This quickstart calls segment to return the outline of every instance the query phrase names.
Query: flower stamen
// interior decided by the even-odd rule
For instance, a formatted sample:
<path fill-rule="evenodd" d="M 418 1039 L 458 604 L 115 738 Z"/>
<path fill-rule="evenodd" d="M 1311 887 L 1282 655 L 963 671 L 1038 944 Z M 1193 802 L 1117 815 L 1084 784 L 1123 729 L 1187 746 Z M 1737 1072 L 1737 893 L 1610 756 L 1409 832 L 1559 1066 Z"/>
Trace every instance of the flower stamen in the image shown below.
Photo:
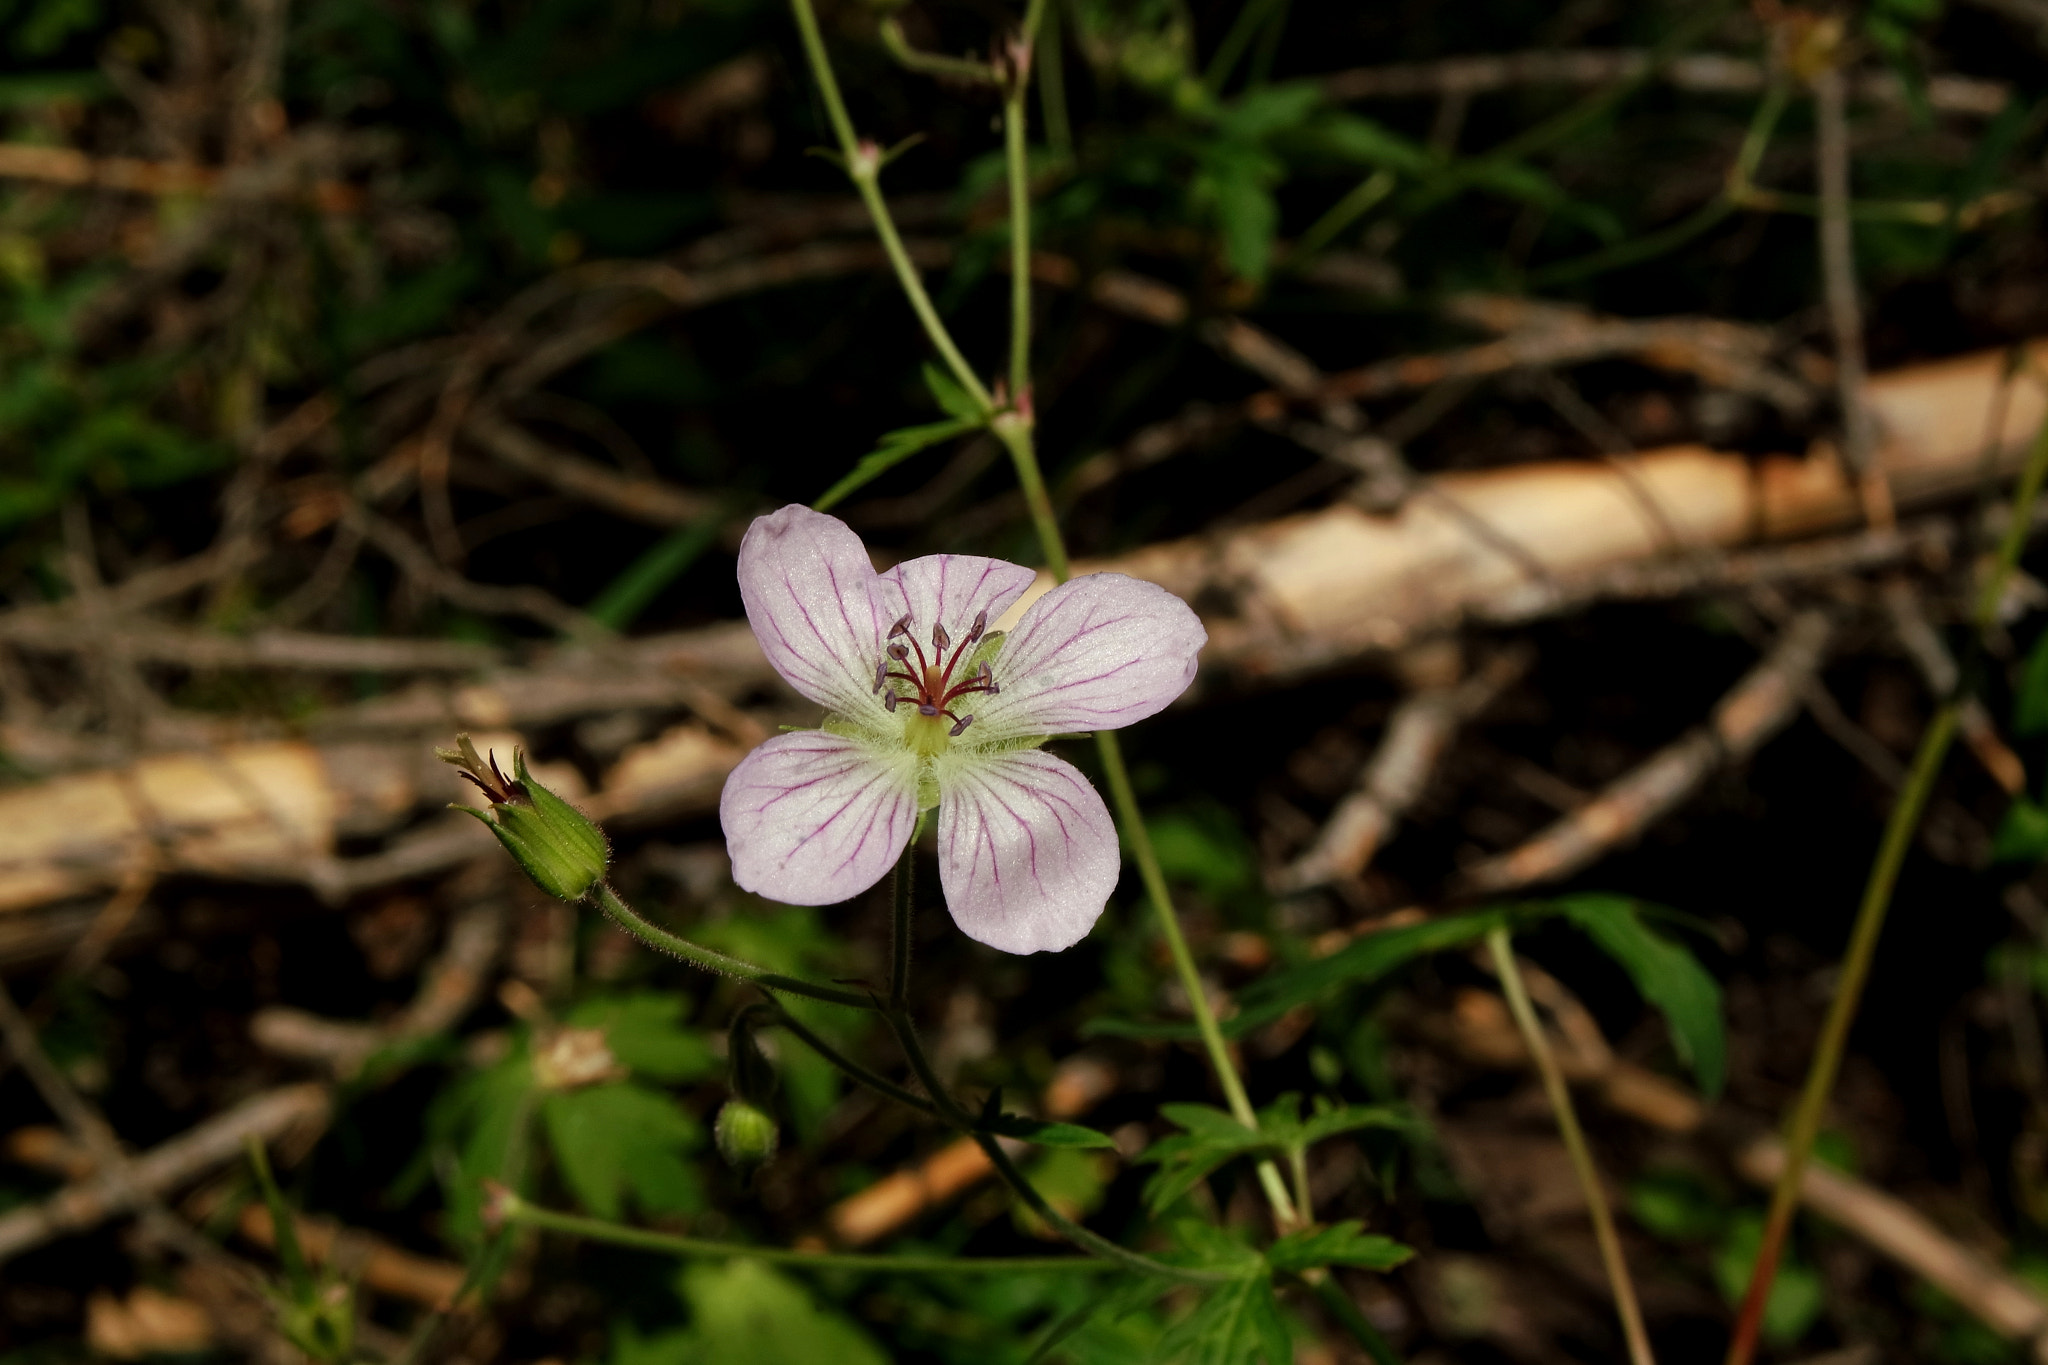
<path fill-rule="evenodd" d="M 886 635 L 885 658 L 877 663 L 876 681 L 885 709 L 894 714 L 900 701 L 914 701 L 921 716 L 933 719 L 942 715 L 956 722 L 948 737 L 958 737 L 974 720 L 972 713 L 963 718 L 949 707 L 957 699 L 975 693 L 999 693 L 988 659 L 980 660 L 971 672 L 956 682 L 954 674 L 970 651 L 986 635 L 988 618 L 986 610 L 977 613 L 964 636 L 956 641 L 942 623 L 935 623 L 930 634 L 934 654 L 927 656 L 908 615 L 897 620 Z M 909 684 L 909 691 L 900 691 L 889 685 L 892 680 Z M 901 669 L 891 668 L 891 662 L 902 665 Z"/>

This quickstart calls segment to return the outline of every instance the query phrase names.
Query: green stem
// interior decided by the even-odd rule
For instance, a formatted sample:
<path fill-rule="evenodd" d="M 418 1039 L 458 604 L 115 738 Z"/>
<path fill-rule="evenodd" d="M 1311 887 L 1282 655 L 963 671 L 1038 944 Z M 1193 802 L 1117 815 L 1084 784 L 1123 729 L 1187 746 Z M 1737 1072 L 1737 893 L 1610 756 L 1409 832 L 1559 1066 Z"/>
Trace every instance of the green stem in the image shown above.
<path fill-rule="evenodd" d="M 1026 85 L 1015 81 L 1004 102 L 1004 130 L 1011 218 L 1011 304 L 1012 318 L 1009 373 L 1012 402 L 1024 403 L 1030 383 L 1030 346 L 1032 291 L 1030 268 L 1030 208 L 1026 135 Z"/>
<path fill-rule="evenodd" d="M 987 1132 L 961 1107 L 937 1075 L 906 1011 L 890 1010 L 885 1016 L 914 1075 L 925 1089 L 942 1120 L 973 1139 L 981 1147 L 998 1177 L 1043 1220 L 1080 1248 L 1140 1273 L 1198 1283 L 1220 1283 L 1233 1277 L 1227 1272 L 1213 1272 L 1173 1266 L 1131 1251 L 1064 1216 L 1051 1206 L 1010 1159 L 993 1133 Z"/>
<path fill-rule="evenodd" d="M 1209 1003 L 1198 970 L 1179 923 L 1165 879 L 1140 810 L 1116 736 L 1109 732 L 1096 732 L 1098 751 L 1128 849 L 1137 865 L 1162 936 L 1166 941 L 1196 1026 L 1231 1113 L 1238 1122 L 1256 1131 L 1259 1123 Z M 1269 1158 L 1258 1165 L 1259 1179 L 1280 1224 L 1291 1227 L 1299 1216 L 1275 1166 Z"/>
<path fill-rule="evenodd" d="M 1748 1365 L 1757 1347 L 1763 1311 L 1798 1200 L 1801 1184 L 1840 1066 L 1900 871 L 1954 736 L 1964 695 L 1962 689 L 1943 701 L 1924 732 L 1905 783 L 1890 814 L 1868 878 L 1829 1007 L 1785 1141 L 1787 1159 L 1776 1184 L 1754 1268 L 1726 1358 L 1727 1365 Z M 2033 444 L 2014 494 L 2012 515 L 1976 605 L 1974 651 L 1997 620 L 1999 604 L 2025 542 L 2048 469 L 2048 424 L 2044 424 Z"/>
<path fill-rule="evenodd" d="M 930 1101 L 890 1081 L 863 1065 L 848 1058 L 800 1020 L 785 1010 L 777 1003 L 772 1009 L 773 1023 L 793 1034 L 823 1059 L 840 1070 L 850 1078 L 887 1098 L 894 1100 L 930 1117 L 938 1117 L 938 1110 Z"/>
<path fill-rule="evenodd" d="M 891 969 L 889 1002 L 892 1009 L 903 1009 L 907 998 L 914 937 L 914 875 L 917 837 L 915 831 L 900 856 L 892 880 Z"/>
<path fill-rule="evenodd" d="M 608 884 L 600 882 L 593 892 L 598 907 L 619 926 L 650 947 L 708 971 L 750 983 L 765 989 L 863 1010 L 878 1008 L 870 995 L 782 975 L 698 945 L 657 927 L 628 906 Z"/>
<path fill-rule="evenodd" d="M 993 411 L 995 405 L 989 391 L 960 352 L 926 292 L 919 271 L 908 255 L 878 186 L 881 155 L 873 144 L 861 144 L 845 107 L 810 0 L 790 0 L 808 61 L 839 145 L 842 164 L 867 209 L 900 286 L 929 339 L 963 388 L 986 410 Z"/>
<path fill-rule="evenodd" d="M 892 16 L 883 19 L 879 27 L 884 46 L 897 61 L 908 70 L 932 76 L 968 81 L 984 85 L 995 84 L 998 78 L 995 70 L 988 63 L 924 52 L 912 47 L 898 20 Z"/>
<path fill-rule="evenodd" d="M 1044 14 L 1046 0 L 1030 0 L 1020 32 L 1009 44 L 1008 80 L 1004 103 L 1005 156 L 1011 225 L 1011 333 L 1009 385 L 1011 401 L 1029 414 L 1031 305 L 1029 161 L 1026 135 L 1029 79 L 1038 29 Z"/>
<path fill-rule="evenodd" d="M 1751 181 L 1773 133 L 1789 102 L 1789 87 L 1779 79 L 1768 87 L 1752 118 L 1722 191 L 1684 219 L 1647 235 L 1530 272 L 1526 280 L 1532 288 L 1563 283 L 1648 260 L 1684 245 L 1752 202 L 1757 193 Z"/>
<path fill-rule="evenodd" d="M 1103 1273 L 1114 1268 L 1103 1260 L 1084 1257 L 974 1258 L 908 1255 L 877 1255 L 808 1251 L 719 1241 L 647 1230 L 534 1206 L 513 1195 L 500 1194 L 494 1210 L 507 1224 L 520 1224 L 577 1237 L 685 1257 L 745 1258 L 774 1264 L 840 1270 L 927 1274 Z"/>
<path fill-rule="evenodd" d="M 1498 926 L 1487 933 L 1487 942 L 1514 1019 L 1535 1062 L 1586 1201 L 1633 1365 L 1655 1365 L 1633 1286 L 1593 1158 L 1577 1119 L 1568 1088 L 1537 1019 L 1516 962 L 1507 930 Z"/>

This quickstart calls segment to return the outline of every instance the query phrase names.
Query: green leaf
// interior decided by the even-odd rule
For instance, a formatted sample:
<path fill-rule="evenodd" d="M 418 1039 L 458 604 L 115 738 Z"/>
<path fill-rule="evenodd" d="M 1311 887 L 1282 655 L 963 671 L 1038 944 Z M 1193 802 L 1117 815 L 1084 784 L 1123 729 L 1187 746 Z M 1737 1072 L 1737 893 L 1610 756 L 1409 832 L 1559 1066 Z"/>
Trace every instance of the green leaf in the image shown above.
<path fill-rule="evenodd" d="M 980 428 L 986 423 L 979 417 L 969 417 L 897 429 L 883 435 L 876 450 L 861 458 L 854 468 L 831 487 L 812 504 L 816 510 L 826 511 L 892 467 L 922 450 Z"/>
<path fill-rule="evenodd" d="M 921 368 L 924 382 L 941 409 L 951 418 L 980 425 L 989 415 L 982 405 L 946 371 L 931 362 L 925 362 Z"/>
<path fill-rule="evenodd" d="M 1649 1172 L 1630 1184 L 1627 1197 L 1630 1213 L 1645 1230 L 1671 1241 L 1698 1241 L 1718 1234 L 1728 1222 L 1725 1201 L 1697 1175 L 1684 1169 Z"/>
<path fill-rule="evenodd" d="M 1992 854 L 1995 861 L 2037 861 L 2048 857 L 2048 808 L 2022 796 L 2013 799 L 1994 834 Z"/>
<path fill-rule="evenodd" d="M 1556 907 L 1627 971 L 1642 996 L 1665 1015 L 1678 1055 L 1692 1067 L 1701 1089 L 1711 1099 L 1719 1094 L 1725 1075 L 1725 1036 L 1719 985 L 1686 948 L 1646 927 L 1633 901 L 1609 896 L 1561 897 Z"/>
<path fill-rule="evenodd" d="M 1262 1145 L 1261 1136 L 1221 1109 L 1202 1104 L 1173 1102 L 1160 1105 L 1158 1112 L 1205 1144 L 1235 1150 L 1242 1150 Z"/>
<path fill-rule="evenodd" d="M 551 1146 L 565 1183 L 583 1206 L 598 1217 L 614 1221 L 620 1216 L 624 1195 L 630 1192 L 647 1212 L 687 1212 L 701 1202 L 697 1173 L 683 1158 L 702 1144 L 701 1128 L 671 1097 L 627 1081 L 550 1094 L 541 1107 Z"/>
<path fill-rule="evenodd" d="M 2048 631 L 2044 631 L 2029 652 L 2021 678 L 2015 705 L 2013 726 L 2017 735 L 2028 736 L 2048 732 Z"/>
<path fill-rule="evenodd" d="M 1170 1207 L 1214 1171 L 1239 1154 L 1275 1147 L 1274 1139 L 1245 1127 L 1228 1114 L 1210 1106 L 1188 1103 L 1171 1103 L 1160 1106 L 1160 1114 L 1189 1131 L 1157 1140 L 1135 1159 L 1140 1164 L 1157 1164 L 1161 1169 L 1148 1180 L 1143 1193 L 1149 1209 L 1156 1215 Z"/>
<path fill-rule="evenodd" d="M 635 1074 L 669 1084 L 701 1080 L 719 1070 L 719 1061 L 705 1032 L 682 1026 L 688 1001 L 680 995 L 652 992 L 588 999 L 567 1013 L 566 1022 L 575 1027 L 603 1029 L 611 1056 Z"/>
<path fill-rule="evenodd" d="M 1462 946 L 1483 937 L 1490 929 L 1508 923 L 1509 910 L 1502 908 L 1431 920 L 1422 923 L 1373 933 L 1324 958 L 1274 974 L 1247 987 L 1239 996 L 1239 1013 L 1223 1024 L 1227 1034 L 1234 1037 L 1250 1032 L 1302 1004 L 1314 1002 L 1336 986 L 1365 984 L 1381 979 L 1418 958 Z"/>
<path fill-rule="evenodd" d="M 1370 1128 L 1379 1128 L 1403 1130 L 1417 1128 L 1417 1121 L 1413 1116 L 1391 1106 L 1338 1106 L 1313 1114 L 1301 1123 L 1296 1140 L 1300 1146 L 1305 1147 L 1343 1133 Z"/>
<path fill-rule="evenodd" d="M 718 1264 L 694 1264 L 682 1270 L 679 1289 L 692 1311 L 688 1327 L 643 1337 L 623 1319 L 615 1329 L 609 1365 L 676 1365 L 680 1362 L 702 1362 L 707 1365 L 888 1365 L 887 1356 L 850 1320 L 818 1305 L 802 1284 L 759 1261 L 734 1260 Z"/>
<path fill-rule="evenodd" d="M 1179 1365 L 1254 1365 L 1262 1359 L 1265 1365 L 1291 1365 L 1293 1357 L 1290 1336 L 1273 1291 L 1270 1278 L 1257 1273 L 1204 1291 L 1192 1312 L 1162 1335 L 1153 1358 L 1155 1362 Z"/>
<path fill-rule="evenodd" d="M 1318 119 L 1309 132 L 1309 140 L 1315 149 L 1335 159 L 1419 176 L 1437 169 L 1437 162 L 1424 147 L 1389 130 L 1373 120 L 1333 111 Z"/>
<path fill-rule="evenodd" d="M 1263 154 L 1249 147 L 1226 145 L 1212 149 L 1207 159 L 1207 185 L 1213 201 L 1216 223 L 1223 240 L 1226 261 L 1237 275 L 1255 283 L 1264 281 L 1270 267 L 1272 246 L 1279 224 L 1279 210 L 1270 187 L 1279 177 L 1279 165 Z"/>
<path fill-rule="evenodd" d="M 1082 1125 L 1058 1122 L 1044 1122 L 1013 1114 L 1000 1114 L 986 1121 L 986 1126 L 995 1133 L 1048 1147 L 1065 1148 L 1115 1148 L 1115 1142 L 1108 1135 Z"/>
<path fill-rule="evenodd" d="M 1386 1237 L 1363 1232 L 1363 1224 L 1353 1219 L 1326 1228 L 1301 1230 L 1279 1239 L 1266 1249 L 1266 1260 L 1275 1271 L 1296 1272 L 1317 1266 L 1344 1265 L 1376 1270 L 1387 1270 L 1402 1264 L 1414 1255 L 1413 1250 Z"/>

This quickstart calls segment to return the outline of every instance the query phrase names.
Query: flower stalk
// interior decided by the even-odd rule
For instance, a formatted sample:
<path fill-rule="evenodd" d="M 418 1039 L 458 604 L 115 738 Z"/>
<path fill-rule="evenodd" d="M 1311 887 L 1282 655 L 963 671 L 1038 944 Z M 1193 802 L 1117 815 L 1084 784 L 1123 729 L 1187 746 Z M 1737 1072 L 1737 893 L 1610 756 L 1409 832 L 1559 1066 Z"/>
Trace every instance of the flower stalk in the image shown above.
<path fill-rule="evenodd" d="M 1030 274 L 1030 212 L 1024 81 L 1018 78 L 1006 92 L 1004 122 L 1011 233 L 1012 293 L 1010 384 L 1017 405 L 994 416 L 990 427 L 1010 456 L 1048 566 L 1057 583 L 1069 582 L 1072 567 L 1036 454 L 1029 377 L 1031 310 Z M 1097 743 L 1123 840 L 1136 863 L 1217 1080 L 1233 1118 L 1256 1131 L 1257 1118 L 1218 1025 L 1172 903 L 1114 735 L 1097 730 Z M 934 346 L 971 394 L 987 393 L 967 366 L 899 244 L 893 221 L 872 175 L 854 178 L 907 297 Z M 850 169 L 858 145 L 809 0 L 791 0 L 803 38 L 808 61 Z M 1308 1216 L 1307 1209 L 1298 1210 L 1276 1165 L 1269 1158 L 1258 1162 L 1258 1177 L 1280 1227 L 1289 1229 Z M 1025 36 L 1033 36 L 1043 11 L 1042 0 L 1033 0 L 1025 19 Z M 1028 57 L 1016 63 L 1028 75 Z"/>
<path fill-rule="evenodd" d="M 1598 1246 L 1633 1365 L 1655 1365 L 1638 1301 L 1589 1145 L 1580 1126 L 1568 1087 L 1535 1013 L 1514 956 L 1508 932 L 1503 926 L 1489 930 L 1486 941 L 1513 1017 L 1535 1064 L 1588 1206 Z"/>

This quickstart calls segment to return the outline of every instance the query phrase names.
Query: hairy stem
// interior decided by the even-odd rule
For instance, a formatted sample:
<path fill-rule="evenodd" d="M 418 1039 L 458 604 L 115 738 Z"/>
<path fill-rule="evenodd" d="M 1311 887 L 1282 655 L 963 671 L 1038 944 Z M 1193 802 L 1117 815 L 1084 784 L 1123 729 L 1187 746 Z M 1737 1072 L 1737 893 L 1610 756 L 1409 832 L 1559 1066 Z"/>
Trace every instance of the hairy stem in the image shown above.
<path fill-rule="evenodd" d="M 1514 1018 L 1535 1063 L 1588 1206 L 1597 1241 L 1633 1365 L 1655 1365 L 1634 1289 L 1591 1152 L 1580 1127 L 1568 1088 L 1533 1009 L 1516 962 L 1507 930 L 1498 926 L 1487 933 L 1487 943 Z"/>
<path fill-rule="evenodd" d="M 937 1107 L 925 1098 L 881 1076 L 869 1068 L 847 1057 L 805 1024 L 776 1003 L 770 1007 L 771 1023 L 793 1034 L 820 1057 L 859 1084 L 930 1117 L 939 1117 Z"/>
<path fill-rule="evenodd" d="M 919 272 L 906 251 L 878 185 L 882 155 L 872 143 L 865 144 L 858 138 L 840 92 L 810 0 L 790 0 L 808 61 L 837 141 L 844 168 L 865 205 L 903 291 L 930 340 L 955 378 L 985 411 L 993 411 L 995 406 L 989 391 L 961 353 L 926 292 Z"/>
<path fill-rule="evenodd" d="M 708 971 L 750 983 L 770 991 L 780 992 L 863 1010 L 876 1010 L 877 1004 L 869 995 L 776 973 L 701 946 L 663 930 L 640 916 L 607 884 L 600 882 L 593 892 L 596 905 L 615 923 L 649 947 Z"/>

